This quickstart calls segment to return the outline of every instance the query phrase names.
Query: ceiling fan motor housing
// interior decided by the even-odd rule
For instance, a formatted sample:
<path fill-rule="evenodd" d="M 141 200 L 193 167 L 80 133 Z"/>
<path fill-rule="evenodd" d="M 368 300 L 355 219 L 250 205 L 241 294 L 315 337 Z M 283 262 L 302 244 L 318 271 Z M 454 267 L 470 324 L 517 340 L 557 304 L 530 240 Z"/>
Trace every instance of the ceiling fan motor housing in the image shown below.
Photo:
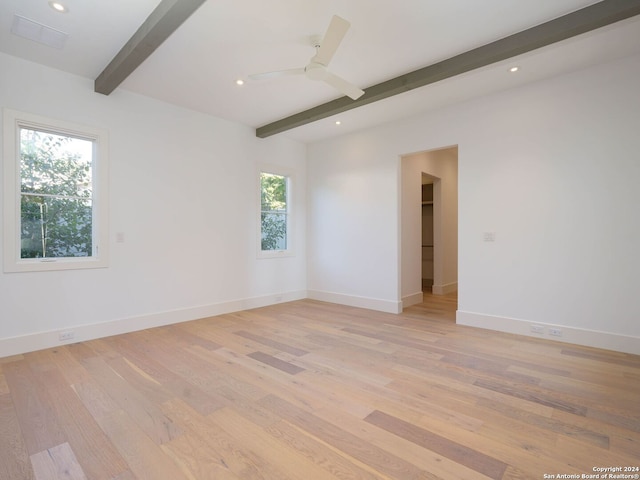
<path fill-rule="evenodd" d="M 308 78 L 312 80 L 323 80 L 326 75 L 326 67 L 319 63 L 311 61 L 305 68 L 305 73 Z"/>

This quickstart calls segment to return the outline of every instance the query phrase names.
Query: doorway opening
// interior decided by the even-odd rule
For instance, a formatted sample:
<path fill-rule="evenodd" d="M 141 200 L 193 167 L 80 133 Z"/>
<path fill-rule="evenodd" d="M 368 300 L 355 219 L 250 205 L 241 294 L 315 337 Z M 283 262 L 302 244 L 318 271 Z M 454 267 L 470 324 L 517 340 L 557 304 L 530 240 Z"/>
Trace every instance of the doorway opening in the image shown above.
<path fill-rule="evenodd" d="M 401 295 L 403 309 L 415 305 L 421 304 L 426 300 L 437 303 L 448 297 L 447 304 L 455 303 L 457 309 L 458 264 L 458 146 L 453 146 L 401 156 L 401 246 L 400 263 Z"/>

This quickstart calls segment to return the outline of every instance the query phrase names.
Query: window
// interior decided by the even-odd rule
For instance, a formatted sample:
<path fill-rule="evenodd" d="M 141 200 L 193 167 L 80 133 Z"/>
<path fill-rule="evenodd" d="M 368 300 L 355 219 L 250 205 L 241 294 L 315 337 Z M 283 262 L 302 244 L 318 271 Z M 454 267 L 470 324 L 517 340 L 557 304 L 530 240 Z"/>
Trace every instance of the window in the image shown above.
<path fill-rule="evenodd" d="M 107 177 L 106 134 L 102 131 L 5 109 L 4 114 L 4 271 L 11 272 L 103 267 L 107 265 Z"/>
<path fill-rule="evenodd" d="M 280 255 L 287 252 L 291 253 L 290 238 L 290 176 L 279 173 L 260 171 L 260 251 L 264 257 Z"/>

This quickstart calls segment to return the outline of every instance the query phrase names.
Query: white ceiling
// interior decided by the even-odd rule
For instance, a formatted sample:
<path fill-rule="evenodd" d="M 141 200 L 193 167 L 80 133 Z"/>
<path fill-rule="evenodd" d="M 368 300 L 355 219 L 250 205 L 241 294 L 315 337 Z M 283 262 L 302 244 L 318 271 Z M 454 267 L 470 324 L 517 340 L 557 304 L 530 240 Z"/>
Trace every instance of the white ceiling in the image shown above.
<path fill-rule="evenodd" d="M 351 27 L 330 65 L 330 70 L 363 88 L 409 72 L 595 3 L 589 0 L 285 0 L 208 0 L 190 18 L 118 87 L 254 127 L 258 127 L 341 96 L 326 85 L 300 76 L 247 82 L 240 88 L 234 82 L 253 73 L 305 66 L 314 53 L 309 37 L 323 35 L 333 14 L 339 15 L 351 22 Z M 640 52 L 640 20 L 639 16 L 515 58 L 340 114 L 341 126 L 334 125 L 338 116 L 293 129 L 281 134 L 306 142 L 314 141 L 417 114 L 423 111 Z M 70 12 L 61 14 L 51 9 L 46 0 L 0 0 L 0 51 L 88 78 L 95 79 L 158 4 L 160 0 L 63 0 Z M 10 34 L 14 13 L 69 34 L 65 47 L 57 49 Z M 515 74 L 509 74 L 508 67 L 515 63 L 522 68 Z"/>

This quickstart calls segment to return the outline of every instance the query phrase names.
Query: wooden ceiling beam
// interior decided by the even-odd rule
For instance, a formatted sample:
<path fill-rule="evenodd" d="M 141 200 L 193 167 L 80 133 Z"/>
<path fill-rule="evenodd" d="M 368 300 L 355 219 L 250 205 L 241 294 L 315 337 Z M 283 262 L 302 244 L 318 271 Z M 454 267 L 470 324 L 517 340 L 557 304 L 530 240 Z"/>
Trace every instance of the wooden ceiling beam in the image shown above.
<path fill-rule="evenodd" d="M 95 92 L 108 95 L 119 85 L 148 57 L 194 12 L 207 0 L 162 0 L 141 26 L 97 78 L 94 83 Z"/>
<path fill-rule="evenodd" d="M 378 84 L 365 88 L 365 94 L 355 101 L 347 97 L 342 97 L 260 127 L 256 129 L 256 137 L 264 138 L 356 108 L 417 88 L 421 87 L 525 53 L 602 27 L 640 14 L 640 0 L 605 0 L 563 16 L 431 65 Z"/>

